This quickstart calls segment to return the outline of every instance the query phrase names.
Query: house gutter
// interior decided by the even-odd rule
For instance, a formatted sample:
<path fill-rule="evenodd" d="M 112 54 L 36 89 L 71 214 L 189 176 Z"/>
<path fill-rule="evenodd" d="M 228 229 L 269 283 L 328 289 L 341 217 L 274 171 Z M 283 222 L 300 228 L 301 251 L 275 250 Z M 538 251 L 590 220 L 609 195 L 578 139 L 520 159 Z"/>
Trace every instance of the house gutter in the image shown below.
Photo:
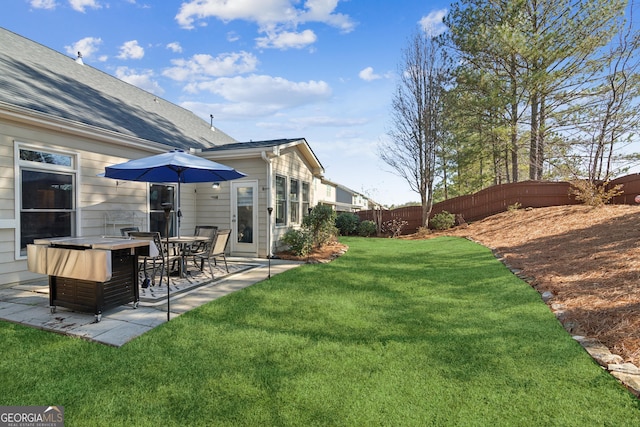
<path fill-rule="evenodd" d="M 278 151 L 275 146 L 272 151 L 270 156 L 267 151 L 262 151 L 261 154 L 262 159 L 267 163 L 267 208 L 273 208 L 272 203 L 272 190 L 273 188 L 272 181 L 273 172 L 272 157 L 276 157 L 279 156 L 279 149 Z M 268 214 L 268 219 L 269 223 L 267 229 L 269 246 L 267 249 L 267 256 L 269 259 L 273 256 L 272 253 L 272 247 L 273 245 L 271 241 L 272 229 L 272 214 Z"/>
<path fill-rule="evenodd" d="M 267 151 L 262 151 L 261 154 L 262 159 L 267 163 L 267 207 L 271 207 L 272 197 L 271 193 L 272 187 L 272 163 L 266 152 Z"/>

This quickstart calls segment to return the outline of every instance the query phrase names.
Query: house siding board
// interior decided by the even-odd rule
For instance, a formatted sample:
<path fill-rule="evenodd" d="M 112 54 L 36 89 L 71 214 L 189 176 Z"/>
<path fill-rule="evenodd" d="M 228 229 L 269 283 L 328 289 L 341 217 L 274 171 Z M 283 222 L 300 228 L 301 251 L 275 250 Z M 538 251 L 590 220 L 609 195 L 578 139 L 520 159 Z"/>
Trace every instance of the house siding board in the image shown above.
<path fill-rule="evenodd" d="M 290 151 L 281 155 L 274 163 L 274 172 L 288 177 L 289 178 L 294 178 L 311 183 L 313 178 L 313 176 L 309 169 L 309 166 L 305 160 L 295 151 Z"/>

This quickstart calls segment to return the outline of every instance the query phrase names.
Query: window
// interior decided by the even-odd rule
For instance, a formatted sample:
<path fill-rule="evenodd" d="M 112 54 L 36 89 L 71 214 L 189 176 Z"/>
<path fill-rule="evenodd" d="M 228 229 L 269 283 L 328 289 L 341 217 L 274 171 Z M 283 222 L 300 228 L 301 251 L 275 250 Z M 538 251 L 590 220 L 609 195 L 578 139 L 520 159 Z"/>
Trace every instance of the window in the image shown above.
<path fill-rule="evenodd" d="M 276 225 L 286 225 L 286 177 L 276 175 L 276 204 L 275 208 L 276 218 Z"/>
<path fill-rule="evenodd" d="M 74 155 L 44 151 L 34 148 L 19 147 L 19 157 L 18 161 L 20 185 L 20 255 L 26 255 L 26 245 L 33 243 L 34 239 L 48 237 L 62 237 L 75 235 L 76 223 L 76 213 L 75 209 L 77 161 Z"/>
<path fill-rule="evenodd" d="M 309 183 L 303 181 L 302 186 L 302 211 L 303 217 L 308 215 L 309 214 L 310 204 L 310 187 Z"/>
<path fill-rule="evenodd" d="M 291 178 L 290 180 L 289 197 L 290 213 L 290 217 L 291 223 L 296 224 L 300 222 L 300 211 L 299 188 L 299 180 Z"/>

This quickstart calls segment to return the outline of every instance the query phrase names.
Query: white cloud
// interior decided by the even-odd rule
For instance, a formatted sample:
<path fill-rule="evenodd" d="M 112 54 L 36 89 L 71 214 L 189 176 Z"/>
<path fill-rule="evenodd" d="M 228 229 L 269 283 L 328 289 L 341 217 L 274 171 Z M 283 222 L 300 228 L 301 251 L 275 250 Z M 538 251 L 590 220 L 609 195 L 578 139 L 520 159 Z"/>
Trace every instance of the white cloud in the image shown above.
<path fill-rule="evenodd" d="M 224 22 L 235 20 L 243 20 L 257 23 L 259 32 L 267 34 L 267 36 L 256 39 L 259 47 L 272 47 L 284 49 L 293 47 L 299 48 L 315 42 L 317 36 L 310 30 L 298 31 L 297 27 L 302 24 L 312 22 L 323 23 L 338 28 L 344 32 L 352 31 L 355 24 L 348 15 L 335 12 L 339 0 L 306 0 L 301 7 L 299 0 L 250 0 L 238 1 L 216 0 L 191 0 L 183 3 L 175 19 L 182 28 L 193 29 L 196 24 L 205 26 L 207 18 L 216 18 Z"/>
<path fill-rule="evenodd" d="M 178 81 L 182 81 L 197 80 L 209 77 L 219 77 L 251 72 L 255 70 L 258 63 L 257 59 L 253 54 L 243 51 L 234 53 L 225 53 L 221 54 L 216 57 L 206 54 L 200 54 L 194 55 L 189 59 L 177 59 L 171 61 L 174 66 L 165 70 L 162 75 Z"/>
<path fill-rule="evenodd" d="M 390 79 L 394 77 L 394 74 L 391 72 L 387 72 L 383 74 L 375 73 L 373 67 L 367 67 L 362 70 L 358 74 L 360 79 L 367 81 L 372 81 L 380 79 Z"/>
<path fill-rule="evenodd" d="M 291 48 L 304 48 L 304 47 L 314 43 L 318 39 L 313 31 L 307 29 L 299 33 L 286 31 L 279 32 L 269 32 L 266 37 L 256 38 L 257 46 L 261 48 L 275 48 L 285 50 Z"/>
<path fill-rule="evenodd" d="M 45 9 L 49 10 L 54 9 L 56 8 L 57 4 L 54 0 L 31 0 L 30 2 L 30 6 L 37 9 Z"/>
<path fill-rule="evenodd" d="M 175 53 L 181 53 L 183 50 L 179 42 L 174 42 L 167 44 L 167 46 L 166 47 Z"/>
<path fill-rule="evenodd" d="M 98 9 L 102 7 L 96 0 L 69 0 L 69 3 L 72 8 L 73 9 L 79 12 L 80 12 L 84 13 L 86 8 L 89 8 Z"/>
<path fill-rule="evenodd" d="M 273 0 L 269 1 L 261 0 L 248 0 L 231 2 L 224 0 L 193 0 L 182 3 L 178 13 L 175 18 L 180 26 L 189 29 L 193 28 L 195 21 L 213 17 L 225 22 L 240 19 L 255 22 L 262 24 L 289 21 L 294 21 L 298 13 L 294 6 L 290 5 L 290 0 Z"/>
<path fill-rule="evenodd" d="M 232 77 L 224 77 L 210 81 L 193 83 L 187 87 L 192 91 L 208 91 L 233 103 L 247 105 L 254 109 L 274 111 L 286 108 L 319 102 L 328 99 L 332 92 L 330 86 L 324 81 L 293 82 L 283 78 L 264 75 L 253 75 L 245 77 L 240 76 Z"/>
<path fill-rule="evenodd" d="M 355 24 L 348 15 L 337 13 L 333 13 L 338 4 L 338 0 L 307 0 L 304 5 L 307 9 L 297 18 L 301 22 L 322 22 L 340 29 L 345 32 L 349 32 L 353 30 Z"/>
<path fill-rule="evenodd" d="M 274 103 L 289 106 L 299 105 L 320 99 L 325 99 L 332 93 L 328 83 L 321 81 L 293 82 L 280 77 L 275 77 L 264 75 L 252 75 L 247 77 L 238 76 L 229 78 L 225 77 L 209 82 L 199 83 L 200 88 L 222 96 L 228 100 L 236 102 L 257 102 Z"/>
<path fill-rule="evenodd" d="M 147 91 L 157 95 L 161 95 L 165 92 L 160 86 L 157 81 L 153 79 L 154 75 L 153 70 L 147 70 L 140 72 L 138 72 L 130 68 L 122 66 L 117 68 L 115 72 L 116 77 L 128 83 Z"/>
<path fill-rule="evenodd" d="M 240 35 L 236 32 L 235 31 L 231 31 L 227 33 L 227 41 L 232 42 L 238 41 L 240 39 Z"/>
<path fill-rule="evenodd" d="M 334 127 L 347 127 L 360 126 L 367 123 L 367 119 L 361 118 L 345 118 L 341 117 L 319 116 L 307 116 L 309 117 L 293 118 L 289 121 L 292 123 L 299 124 L 305 127 L 313 126 Z"/>
<path fill-rule="evenodd" d="M 382 78 L 382 76 L 378 74 L 375 74 L 373 68 L 371 67 L 366 67 L 366 68 L 360 71 L 359 76 L 362 80 L 369 81 L 377 80 L 378 79 Z"/>
<path fill-rule="evenodd" d="M 80 40 L 69 46 L 65 46 L 66 52 L 75 57 L 79 51 L 84 58 L 90 58 L 93 54 L 97 52 L 101 43 L 102 45 L 102 38 L 87 37 Z"/>
<path fill-rule="evenodd" d="M 418 22 L 423 29 L 426 34 L 431 37 L 435 37 L 445 32 L 447 29 L 446 25 L 442 22 L 447 13 L 447 9 L 443 9 L 439 10 L 433 11 L 423 18 Z"/>
<path fill-rule="evenodd" d="M 144 57 L 144 49 L 139 45 L 137 40 L 132 40 L 124 43 L 120 48 L 120 52 L 117 57 L 120 59 L 140 59 Z"/>

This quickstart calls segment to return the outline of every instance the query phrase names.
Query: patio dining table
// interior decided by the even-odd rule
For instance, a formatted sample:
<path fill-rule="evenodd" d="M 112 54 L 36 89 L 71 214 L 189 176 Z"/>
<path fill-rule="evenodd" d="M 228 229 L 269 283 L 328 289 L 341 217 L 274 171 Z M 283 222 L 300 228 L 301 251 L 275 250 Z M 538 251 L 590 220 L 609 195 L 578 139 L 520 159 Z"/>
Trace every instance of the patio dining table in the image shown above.
<path fill-rule="evenodd" d="M 190 246 L 194 244 L 207 242 L 210 238 L 205 236 L 175 236 L 173 237 L 169 237 L 168 241 L 169 245 L 174 247 L 177 251 L 173 253 L 180 256 L 180 260 L 179 272 L 180 276 L 184 278 L 188 275 L 188 271 L 186 265 L 186 258 L 188 254 L 188 250 Z M 166 249 L 170 251 L 171 247 Z M 167 241 L 163 239 L 163 242 Z"/>

